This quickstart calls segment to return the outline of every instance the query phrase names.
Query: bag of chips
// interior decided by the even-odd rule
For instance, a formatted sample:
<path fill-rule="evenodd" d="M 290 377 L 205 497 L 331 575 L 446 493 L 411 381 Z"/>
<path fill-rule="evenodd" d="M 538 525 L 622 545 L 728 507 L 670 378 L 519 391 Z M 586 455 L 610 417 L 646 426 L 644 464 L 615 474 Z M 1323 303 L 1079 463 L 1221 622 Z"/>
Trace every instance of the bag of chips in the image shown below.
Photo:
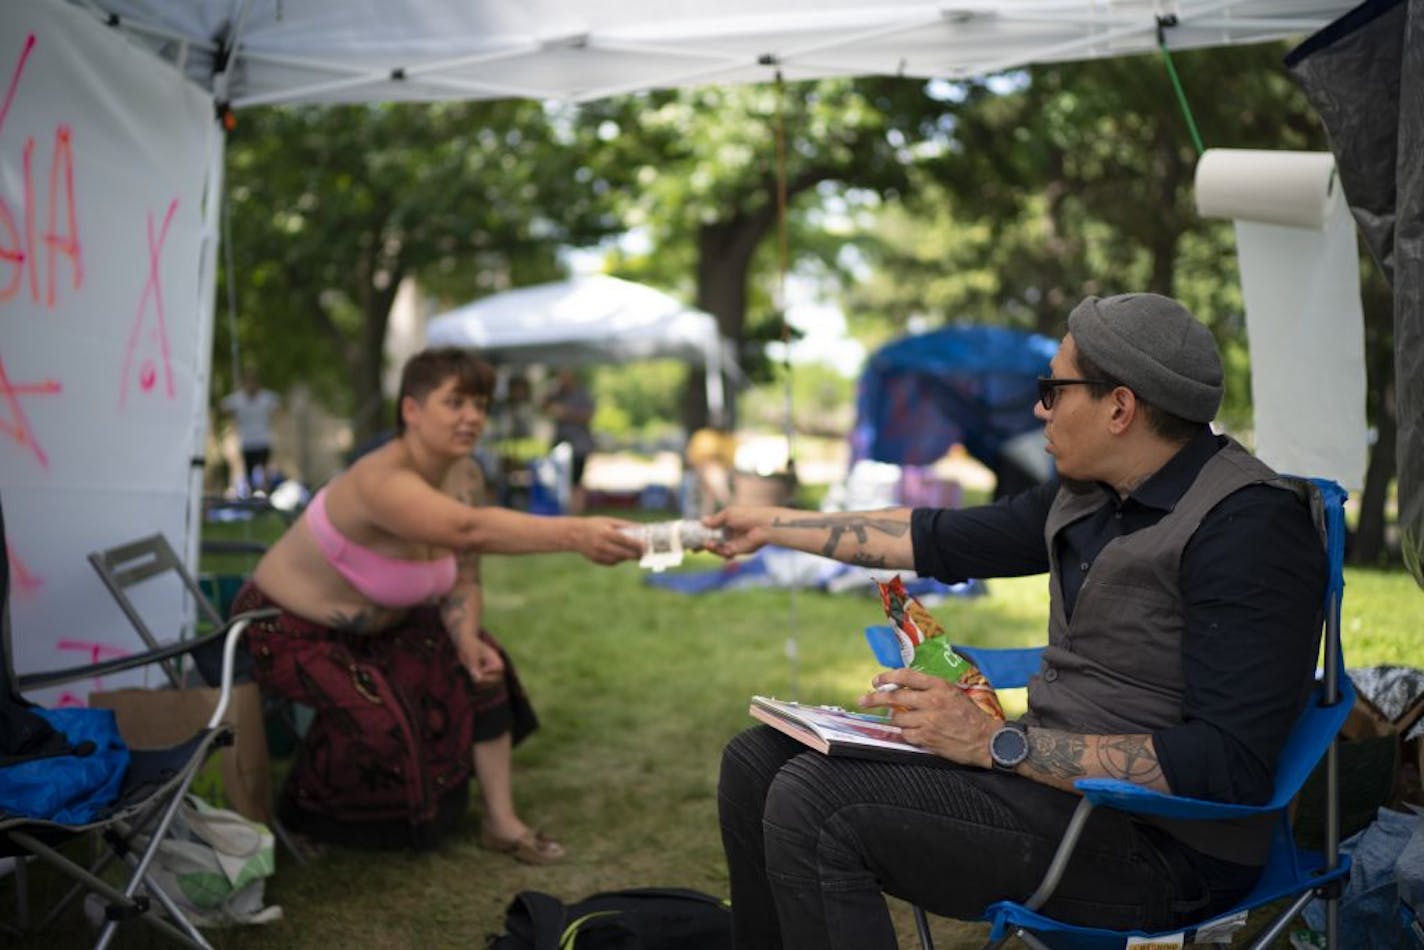
<path fill-rule="evenodd" d="M 1006 718 L 994 690 L 977 666 L 954 650 L 942 627 L 916 598 L 909 594 L 898 574 L 888 582 L 877 582 L 885 612 L 891 622 L 904 666 L 939 677 L 961 688 L 983 711 L 1000 720 Z"/>

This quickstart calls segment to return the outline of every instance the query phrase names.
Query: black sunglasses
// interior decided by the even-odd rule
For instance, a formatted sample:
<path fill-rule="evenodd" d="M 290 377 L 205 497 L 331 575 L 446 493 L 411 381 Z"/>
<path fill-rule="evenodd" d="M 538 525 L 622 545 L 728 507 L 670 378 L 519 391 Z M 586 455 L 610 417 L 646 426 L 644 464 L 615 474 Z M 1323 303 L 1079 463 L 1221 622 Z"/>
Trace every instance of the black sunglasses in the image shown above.
<path fill-rule="evenodd" d="M 1037 377 L 1037 387 L 1038 399 L 1045 410 L 1051 410 L 1057 400 L 1059 388 L 1070 385 L 1093 385 L 1114 386 L 1118 384 L 1106 380 L 1087 378 L 1067 378 Z"/>

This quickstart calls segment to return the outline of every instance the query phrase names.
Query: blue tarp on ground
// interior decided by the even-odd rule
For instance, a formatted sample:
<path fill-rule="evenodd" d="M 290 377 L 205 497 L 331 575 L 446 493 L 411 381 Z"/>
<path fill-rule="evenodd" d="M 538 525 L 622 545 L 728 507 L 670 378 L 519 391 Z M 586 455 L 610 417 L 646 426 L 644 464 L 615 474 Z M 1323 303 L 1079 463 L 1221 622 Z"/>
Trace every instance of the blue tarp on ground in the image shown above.
<path fill-rule="evenodd" d="M 858 385 L 856 425 L 851 437 L 852 460 L 869 459 L 903 465 L 931 465 L 954 444 L 963 444 L 968 452 L 991 469 L 996 467 L 1002 443 L 1042 425 L 1033 417 L 1037 376 L 1049 375 L 1049 363 L 1059 344 L 1046 336 L 998 327 L 950 327 L 906 337 L 883 347 L 869 358 Z"/>
<path fill-rule="evenodd" d="M 764 587 L 816 589 L 833 593 L 856 591 L 873 592 L 875 588 L 865 570 L 815 555 L 769 545 L 751 556 L 710 570 L 652 573 L 645 576 L 645 582 L 650 585 L 682 594 L 700 594 L 717 590 Z M 904 580 L 908 592 L 917 597 L 944 596 L 977 596 L 988 592 L 986 585 L 981 580 L 970 580 L 960 584 L 950 585 L 931 578 L 909 577 Z"/>

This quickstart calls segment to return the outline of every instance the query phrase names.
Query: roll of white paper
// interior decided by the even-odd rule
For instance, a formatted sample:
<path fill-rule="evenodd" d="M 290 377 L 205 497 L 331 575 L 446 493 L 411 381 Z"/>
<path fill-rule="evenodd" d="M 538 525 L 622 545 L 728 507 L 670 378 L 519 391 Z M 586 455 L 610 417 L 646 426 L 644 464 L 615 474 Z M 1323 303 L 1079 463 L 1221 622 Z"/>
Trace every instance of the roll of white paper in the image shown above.
<path fill-rule="evenodd" d="M 1332 478 L 1352 490 L 1362 485 L 1367 456 L 1363 325 L 1355 231 L 1346 199 L 1334 176 L 1334 157 L 1328 153 L 1209 150 L 1199 162 L 1196 177 L 1198 210 L 1203 214 L 1234 219 L 1250 355 L 1256 455 L 1279 471 Z"/>
<path fill-rule="evenodd" d="M 1299 228 L 1320 229 L 1325 223 L 1337 185 L 1334 158 L 1331 153 L 1232 149 L 1209 149 L 1199 159 L 1195 175 L 1195 194 L 1198 213 L 1204 217 L 1217 217 Z"/>

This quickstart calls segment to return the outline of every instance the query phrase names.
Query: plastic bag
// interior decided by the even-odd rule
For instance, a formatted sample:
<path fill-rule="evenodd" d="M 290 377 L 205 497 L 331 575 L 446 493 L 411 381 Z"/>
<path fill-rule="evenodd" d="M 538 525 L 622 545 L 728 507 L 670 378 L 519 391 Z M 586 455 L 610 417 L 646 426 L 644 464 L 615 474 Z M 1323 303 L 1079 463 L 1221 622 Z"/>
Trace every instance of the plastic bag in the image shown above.
<path fill-rule="evenodd" d="M 194 795 L 186 796 L 167 838 L 160 845 L 149 873 L 158 885 L 199 926 L 267 923 L 282 918 L 280 906 L 263 907 L 265 881 L 275 870 L 274 838 L 267 826 L 245 818 L 235 812 L 213 807 Z"/>

